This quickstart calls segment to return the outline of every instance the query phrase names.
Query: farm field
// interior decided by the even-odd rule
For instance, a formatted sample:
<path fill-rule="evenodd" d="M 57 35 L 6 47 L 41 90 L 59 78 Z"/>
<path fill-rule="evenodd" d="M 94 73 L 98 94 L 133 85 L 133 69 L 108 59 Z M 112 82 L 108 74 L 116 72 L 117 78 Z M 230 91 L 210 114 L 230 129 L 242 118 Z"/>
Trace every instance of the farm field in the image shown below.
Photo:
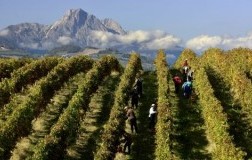
<path fill-rule="evenodd" d="M 70 58 L 48 57 L 37 59 L 0 59 L 0 159 L 21 160 L 25 159 L 32 160 L 85 159 L 108 160 L 113 159 L 122 160 L 127 159 L 140 160 L 195 159 L 252 159 L 252 57 L 252 53 L 250 49 L 241 48 L 225 51 L 215 48 L 207 49 L 200 57 L 191 50 L 185 48 L 173 66 L 168 65 L 164 50 L 158 50 L 154 64 L 156 70 L 143 70 L 140 55 L 135 53 L 131 54 L 127 63 L 123 68 L 116 57 L 108 55 L 94 60 L 87 56 L 75 56 Z M 182 76 L 181 71 L 184 60 L 188 59 L 189 66 L 194 70 L 192 98 L 186 99 L 183 95 L 182 90 L 176 95 L 172 78 L 176 75 Z M 139 106 L 134 111 L 137 117 L 138 133 L 132 133 L 126 116 L 125 107 L 131 106 L 130 97 L 135 81 L 139 76 L 143 82 L 143 94 L 139 99 Z M 131 154 L 118 152 L 118 147 L 123 145 L 121 139 L 123 129 L 132 136 Z M 152 103 L 157 103 L 157 118 L 155 130 L 149 130 L 149 110 Z"/>

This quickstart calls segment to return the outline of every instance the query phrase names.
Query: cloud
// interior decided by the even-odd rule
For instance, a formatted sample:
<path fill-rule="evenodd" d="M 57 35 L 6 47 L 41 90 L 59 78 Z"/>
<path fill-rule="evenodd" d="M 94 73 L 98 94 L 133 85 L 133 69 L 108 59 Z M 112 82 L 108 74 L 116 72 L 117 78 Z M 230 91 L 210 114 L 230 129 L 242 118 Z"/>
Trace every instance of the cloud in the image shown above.
<path fill-rule="evenodd" d="M 2 30 L 0 32 L 0 36 L 7 36 L 9 34 L 9 30 L 7 29 Z"/>
<path fill-rule="evenodd" d="M 72 38 L 70 37 L 64 36 L 62 36 L 58 38 L 57 42 L 63 45 L 66 45 L 72 43 Z"/>
<path fill-rule="evenodd" d="M 201 51 L 205 50 L 210 47 L 216 47 L 221 48 L 226 50 L 240 47 L 244 47 L 251 48 L 252 50 L 252 32 L 242 37 L 222 36 L 216 36 L 202 35 L 191 39 L 186 42 L 186 47 L 197 51 Z"/>
<path fill-rule="evenodd" d="M 153 41 L 146 43 L 146 48 L 151 49 L 167 49 L 172 48 L 179 44 L 181 40 L 171 35 L 167 35 L 161 38 L 155 39 Z"/>
<path fill-rule="evenodd" d="M 19 43 L 19 46 L 23 48 L 25 48 L 38 49 L 39 47 L 39 43 Z"/>
<path fill-rule="evenodd" d="M 124 35 L 113 34 L 109 32 L 97 31 L 93 31 L 90 38 L 93 43 L 97 47 L 112 47 L 118 45 L 133 45 L 133 44 L 137 45 L 141 49 L 168 49 L 180 44 L 181 40 L 163 31 L 158 30 L 152 31 L 148 31 L 138 30 L 136 31 L 131 31 Z"/>
<path fill-rule="evenodd" d="M 210 36 L 206 35 L 202 35 L 197 37 L 196 37 L 187 41 L 186 46 L 188 48 L 190 48 L 196 50 L 204 50 L 210 47 L 217 47 L 221 44 L 222 38 L 218 36 Z"/>

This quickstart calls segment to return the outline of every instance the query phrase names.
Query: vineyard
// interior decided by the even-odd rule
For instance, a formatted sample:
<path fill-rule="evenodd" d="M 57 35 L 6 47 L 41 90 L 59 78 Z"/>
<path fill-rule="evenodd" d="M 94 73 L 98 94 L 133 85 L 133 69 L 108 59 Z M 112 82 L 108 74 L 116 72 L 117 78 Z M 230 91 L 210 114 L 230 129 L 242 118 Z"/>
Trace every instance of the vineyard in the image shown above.
<path fill-rule="evenodd" d="M 138 160 L 201 159 L 210 159 L 233 160 L 252 159 L 252 50 L 241 48 L 226 51 L 212 48 L 207 50 L 199 56 L 190 49 L 184 50 L 173 66 L 167 64 L 166 56 L 163 50 L 159 50 L 154 63 L 155 71 L 145 71 L 142 67 L 140 55 L 135 53 L 131 54 L 126 66 L 122 66 L 116 57 L 108 55 L 95 60 L 85 56 L 75 56 L 70 58 L 48 57 L 37 59 L 0 59 L 0 159 L 23 160 L 65 160 L 84 159 L 109 160 L 113 159 L 122 160 L 130 159 Z M 184 59 L 188 59 L 189 64 L 194 71 L 193 91 L 191 99 L 183 98 L 182 90 L 176 95 L 174 84 L 172 79 L 174 75 L 181 75 L 181 69 Z M 131 133 L 129 122 L 126 117 L 125 106 L 130 106 L 131 94 L 135 81 L 139 76 L 143 81 L 143 94 L 139 99 L 139 107 L 135 111 L 137 119 L 138 133 Z M 124 130 L 130 134 L 132 138 L 131 154 L 121 153 L 118 148 L 124 144 L 121 139 Z M 154 131 L 149 129 L 149 121 L 148 117 L 150 107 L 152 103 L 157 103 L 157 119 Z"/>

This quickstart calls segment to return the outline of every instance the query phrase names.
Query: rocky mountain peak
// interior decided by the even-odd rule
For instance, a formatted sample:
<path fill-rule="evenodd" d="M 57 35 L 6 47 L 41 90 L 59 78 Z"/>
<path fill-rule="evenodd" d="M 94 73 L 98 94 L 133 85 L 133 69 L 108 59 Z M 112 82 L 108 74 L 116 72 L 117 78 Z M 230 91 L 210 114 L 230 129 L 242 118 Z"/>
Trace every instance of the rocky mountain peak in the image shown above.
<path fill-rule="evenodd" d="M 81 9 L 71 9 L 66 12 L 66 13 L 61 19 L 57 21 L 52 25 L 48 31 L 46 37 L 50 36 L 50 34 L 54 32 L 55 34 L 55 31 L 58 32 L 64 33 L 68 35 L 74 35 L 80 27 L 84 26 L 84 25 L 87 19 L 88 13 L 84 11 Z"/>
<path fill-rule="evenodd" d="M 79 25 L 84 25 L 86 19 L 88 15 L 88 13 L 81 9 L 71 9 L 67 11 L 67 12 L 62 19 L 62 21 L 66 22 L 66 21 L 70 22 L 68 21 L 72 22 L 71 21 L 74 23 L 77 23 Z"/>
<path fill-rule="evenodd" d="M 102 22 L 106 27 L 110 29 L 119 32 L 116 34 L 126 34 L 126 33 L 119 24 L 120 23 L 118 23 L 115 21 L 109 18 L 106 18 L 102 20 Z"/>

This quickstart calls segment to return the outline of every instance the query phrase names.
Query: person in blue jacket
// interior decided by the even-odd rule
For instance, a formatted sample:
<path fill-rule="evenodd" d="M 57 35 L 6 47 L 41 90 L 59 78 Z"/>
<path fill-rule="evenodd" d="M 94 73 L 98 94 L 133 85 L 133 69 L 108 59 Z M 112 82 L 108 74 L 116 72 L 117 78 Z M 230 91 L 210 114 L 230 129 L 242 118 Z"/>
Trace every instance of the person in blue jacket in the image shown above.
<path fill-rule="evenodd" d="M 183 83 L 182 87 L 183 91 L 183 95 L 187 98 L 191 98 L 190 97 L 192 93 L 192 82 L 191 81 L 187 81 Z"/>

